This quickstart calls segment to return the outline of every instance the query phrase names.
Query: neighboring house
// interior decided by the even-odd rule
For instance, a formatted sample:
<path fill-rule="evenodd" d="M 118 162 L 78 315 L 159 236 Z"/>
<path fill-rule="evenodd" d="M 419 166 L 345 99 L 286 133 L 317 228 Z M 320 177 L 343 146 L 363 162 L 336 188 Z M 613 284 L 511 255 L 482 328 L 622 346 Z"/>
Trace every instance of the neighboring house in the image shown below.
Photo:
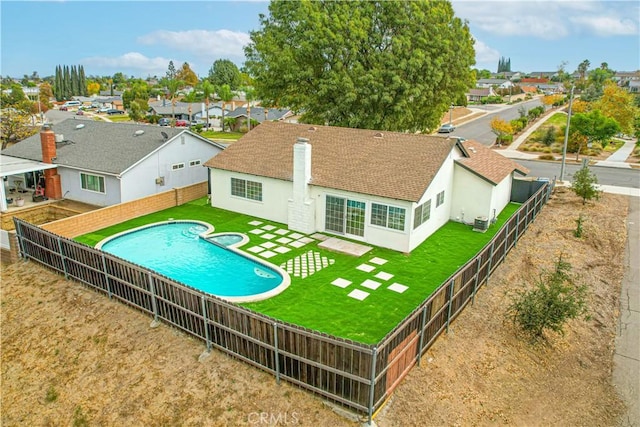
<path fill-rule="evenodd" d="M 640 80 L 633 80 L 628 82 L 628 88 L 629 92 L 634 93 L 640 93 Z"/>
<path fill-rule="evenodd" d="M 476 83 L 476 88 L 498 88 L 507 89 L 514 86 L 514 83 L 509 80 L 503 79 L 479 79 Z"/>
<path fill-rule="evenodd" d="M 204 165 L 210 168 L 211 206 L 286 224 L 288 228 L 307 234 L 321 232 L 403 252 L 410 252 L 449 220 L 473 223 L 476 217 L 482 217 L 488 222 L 501 212 L 510 199 L 513 173 L 528 173 L 525 168 L 476 142 L 470 141 L 459 143 L 454 139 L 426 135 L 276 122 L 263 122 Z"/>
<path fill-rule="evenodd" d="M 485 98 L 496 95 L 492 87 L 488 87 L 486 88 L 482 88 L 470 89 L 466 94 L 468 102 L 481 102 Z"/>
<path fill-rule="evenodd" d="M 285 121 L 285 119 L 294 116 L 290 109 L 267 108 L 255 106 L 252 106 L 248 112 L 246 107 L 239 107 L 232 111 L 224 117 L 228 118 L 236 118 L 237 120 L 233 127 L 233 130 L 237 130 L 245 124 L 249 113 L 252 121 L 256 121 L 259 123 L 266 121 Z"/>
<path fill-rule="evenodd" d="M 207 169 L 202 166 L 204 162 L 222 151 L 224 147 L 183 128 L 172 128 L 137 124 L 68 119 L 53 126 L 53 132 L 49 131 L 53 146 L 46 146 L 43 142 L 43 131 L 2 151 L 1 155 L 56 164 L 61 197 L 100 206 L 107 206 L 121 203 L 165 191 L 175 187 L 182 187 L 207 180 Z"/>
<path fill-rule="evenodd" d="M 520 85 L 520 89 L 521 89 L 523 93 L 528 94 L 536 94 L 538 91 L 537 87 L 533 86 L 524 85 Z"/>

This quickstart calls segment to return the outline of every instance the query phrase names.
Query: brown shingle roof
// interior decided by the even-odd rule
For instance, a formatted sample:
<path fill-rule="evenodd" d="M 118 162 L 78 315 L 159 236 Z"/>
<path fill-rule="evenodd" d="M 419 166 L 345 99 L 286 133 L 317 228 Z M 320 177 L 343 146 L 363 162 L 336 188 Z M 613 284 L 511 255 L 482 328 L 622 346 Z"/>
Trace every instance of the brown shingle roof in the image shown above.
<path fill-rule="evenodd" d="M 499 154 L 486 147 L 477 141 L 468 140 L 462 143 L 469 157 L 457 160 L 457 163 L 469 170 L 483 177 L 495 185 L 501 182 L 507 176 L 511 174 L 514 170 L 526 175 L 529 170 L 510 159 Z"/>
<path fill-rule="evenodd" d="M 204 164 L 208 167 L 272 178 L 291 181 L 293 174 L 293 146 L 299 137 L 308 138 L 312 148 L 312 185 L 409 201 L 419 201 L 454 146 L 456 140 L 433 136 L 392 132 L 276 122 L 264 122 Z"/>

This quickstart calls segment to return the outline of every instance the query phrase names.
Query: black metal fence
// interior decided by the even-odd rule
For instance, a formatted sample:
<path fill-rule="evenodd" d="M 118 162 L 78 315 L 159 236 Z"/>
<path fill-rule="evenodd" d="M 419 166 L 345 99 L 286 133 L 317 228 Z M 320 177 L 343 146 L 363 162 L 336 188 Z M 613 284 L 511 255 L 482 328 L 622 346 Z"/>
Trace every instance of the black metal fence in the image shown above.
<path fill-rule="evenodd" d="M 448 329 L 450 323 L 474 297 L 480 287 L 488 282 L 490 275 L 514 246 L 549 198 L 554 185 L 547 183 L 529 199 L 478 254 L 457 271 L 428 298 L 376 345 L 368 345 L 317 332 L 271 318 L 176 282 L 162 275 L 112 255 L 47 231 L 19 219 L 14 218 L 21 256 L 43 264 L 108 296 L 131 306 L 203 340 L 209 350 L 214 347 L 248 363 L 275 375 L 277 381 L 283 379 L 367 415 L 369 420 L 413 366 L 441 333 Z"/>

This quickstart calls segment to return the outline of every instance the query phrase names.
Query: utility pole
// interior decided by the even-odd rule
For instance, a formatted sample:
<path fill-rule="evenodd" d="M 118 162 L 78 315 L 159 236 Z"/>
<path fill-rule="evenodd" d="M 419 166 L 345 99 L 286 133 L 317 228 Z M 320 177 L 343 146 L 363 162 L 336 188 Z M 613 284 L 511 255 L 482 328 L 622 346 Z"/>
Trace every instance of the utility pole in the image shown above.
<path fill-rule="evenodd" d="M 566 157 L 567 147 L 568 143 L 568 139 L 572 109 L 572 103 L 575 84 L 572 84 L 570 95 L 566 127 L 565 132 L 563 148 L 562 157 L 560 176 L 560 181 L 564 181 L 564 177 Z"/>

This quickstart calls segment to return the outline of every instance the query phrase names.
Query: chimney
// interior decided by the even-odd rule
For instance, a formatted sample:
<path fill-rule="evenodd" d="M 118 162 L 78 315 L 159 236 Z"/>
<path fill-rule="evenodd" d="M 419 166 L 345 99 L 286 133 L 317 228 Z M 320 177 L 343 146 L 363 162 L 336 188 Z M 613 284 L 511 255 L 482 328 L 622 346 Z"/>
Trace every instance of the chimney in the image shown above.
<path fill-rule="evenodd" d="M 49 124 L 44 124 L 40 133 L 42 156 L 43 163 L 52 164 L 54 163 L 57 157 L 56 148 L 56 136 Z M 48 169 L 44 171 L 45 187 L 45 197 L 52 199 L 58 199 L 62 198 L 60 176 L 57 172 L 57 168 L 52 169 Z"/>
<path fill-rule="evenodd" d="M 315 208 L 313 199 L 310 198 L 309 184 L 311 180 L 311 155 L 312 147 L 307 138 L 298 137 L 296 142 L 293 147 L 293 175 L 292 196 L 288 202 L 288 229 L 310 234 L 316 231 L 315 224 Z"/>

